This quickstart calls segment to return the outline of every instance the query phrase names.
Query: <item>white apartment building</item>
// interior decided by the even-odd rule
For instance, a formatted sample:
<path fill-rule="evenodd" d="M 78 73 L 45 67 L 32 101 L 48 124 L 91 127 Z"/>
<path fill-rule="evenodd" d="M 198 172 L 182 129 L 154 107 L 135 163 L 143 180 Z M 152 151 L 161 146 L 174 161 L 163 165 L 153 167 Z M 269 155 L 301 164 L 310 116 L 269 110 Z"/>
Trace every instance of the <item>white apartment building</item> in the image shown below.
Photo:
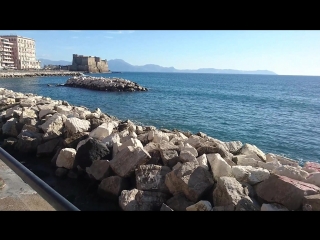
<path fill-rule="evenodd" d="M 12 52 L 13 43 L 10 43 L 8 39 L 2 38 L 0 36 L 0 70 L 1 68 L 5 69 L 14 68 L 14 63 L 13 59 Z"/>
<path fill-rule="evenodd" d="M 14 35 L 9 35 L 5 36 L 0 36 L 0 38 L 2 38 L 7 39 L 11 44 L 12 42 L 12 58 L 14 62 L 14 67 L 19 70 L 24 69 L 40 69 L 40 61 L 36 60 L 35 47 L 35 40 L 28 38 L 20 36 Z"/>

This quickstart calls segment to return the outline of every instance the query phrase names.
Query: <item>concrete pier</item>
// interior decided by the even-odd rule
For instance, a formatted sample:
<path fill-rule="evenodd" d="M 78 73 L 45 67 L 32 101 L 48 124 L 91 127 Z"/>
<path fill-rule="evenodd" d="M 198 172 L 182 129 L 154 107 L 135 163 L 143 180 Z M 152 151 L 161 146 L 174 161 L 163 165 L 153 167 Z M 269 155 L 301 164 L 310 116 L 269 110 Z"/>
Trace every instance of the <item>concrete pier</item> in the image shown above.
<path fill-rule="evenodd" d="M 32 77 L 59 76 L 79 76 L 83 75 L 83 73 L 79 71 L 51 71 L 53 70 L 48 71 L 44 70 L 30 71 L 21 71 L 16 70 L 12 71 L 0 71 L 0 78 L 15 78 Z"/>

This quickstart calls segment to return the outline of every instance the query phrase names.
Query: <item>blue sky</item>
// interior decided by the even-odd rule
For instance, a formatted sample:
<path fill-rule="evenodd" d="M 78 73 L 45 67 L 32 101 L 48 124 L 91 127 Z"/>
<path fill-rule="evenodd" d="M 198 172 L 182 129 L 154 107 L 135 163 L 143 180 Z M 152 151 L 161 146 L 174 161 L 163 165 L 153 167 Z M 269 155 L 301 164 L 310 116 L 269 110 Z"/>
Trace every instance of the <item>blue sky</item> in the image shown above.
<path fill-rule="evenodd" d="M 180 69 L 214 68 L 221 69 L 254 70 L 269 70 L 282 75 L 313 75 L 320 76 L 320 30 L 265 30 L 261 31 L 255 30 L 0 30 L 0 35 L 10 34 L 23 36 L 35 39 L 36 43 L 36 52 L 37 58 L 44 58 L 52 60 L 63 60 L 72 61 L 72 53 L 86 55 L 97 56 L 107 60 L 116 59 L 121 59 L 133 65 L 155 64 L 167 67 L 173 67 Z"/>

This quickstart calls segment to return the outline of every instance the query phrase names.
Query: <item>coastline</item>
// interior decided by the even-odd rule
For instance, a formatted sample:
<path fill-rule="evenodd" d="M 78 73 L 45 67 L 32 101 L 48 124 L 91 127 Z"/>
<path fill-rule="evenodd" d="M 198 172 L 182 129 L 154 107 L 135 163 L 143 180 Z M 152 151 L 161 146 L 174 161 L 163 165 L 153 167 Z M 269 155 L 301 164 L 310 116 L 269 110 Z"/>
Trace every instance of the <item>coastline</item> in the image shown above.
<path fill-rule="evenodd" d="M 302 168 L 296 161 L 270 153 L 265 153 L 255 146 L 247 143 L 243 144 L 239 141 L 225 142 L 212 138 L 201 132 L 194 134 L 178 130 L 158 129 L 153 126 L 139 126 L 129 120 L 123 121 L 103 113 L 98 109 L 91 111 L 84 107 L 71 105 L 63 100 L 55 100 L 34 94 L 25 94 L 0 88 L 2 109 L 1 118 L 1 137 L 5 137 L 2 147 L 24 154 L 34 154 L 38 157 L 49 157 L 56 176 L 70 178 L 76 181 L 91 179 L 95 185 L 93 191 L 110 201 L 123 211 L 266 211 L 285 211 L 318 210 L 317 205 L 313 205 L 315 199 L 320 201 L 320 164 L 308 163 Z M 73 202 L 83 197 L 74 196 Z"/>
<path fill-rule="evenodd" d="M 10 71 L 6 70 L 2 70 L 1 72 L 0 70 L 0 78 L 15 78 L 34 77 L 42 77 L 61 76 L 82 76 L 84 72 L 79 71 L 75 71 L 57 70 L 58 71 L 52 70 L 25 70 L 27 71 L 19 70 Z"/>

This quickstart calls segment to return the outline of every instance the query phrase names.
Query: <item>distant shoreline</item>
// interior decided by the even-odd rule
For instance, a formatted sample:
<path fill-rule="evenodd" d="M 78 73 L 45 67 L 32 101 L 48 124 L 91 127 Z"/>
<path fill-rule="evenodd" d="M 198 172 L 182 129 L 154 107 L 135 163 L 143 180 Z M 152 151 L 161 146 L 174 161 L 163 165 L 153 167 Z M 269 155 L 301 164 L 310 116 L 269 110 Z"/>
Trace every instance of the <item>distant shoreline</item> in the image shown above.
<path fill-rule="evenodd" d="M 56 70 L 12 70 L 6 70 L 4 71 L 0 71 L 0 78 L 17 78 L 32 77 L 36 77 L 55 76 L 78 76 L 83 75 L 83 72 L 78 71 Z"/>

